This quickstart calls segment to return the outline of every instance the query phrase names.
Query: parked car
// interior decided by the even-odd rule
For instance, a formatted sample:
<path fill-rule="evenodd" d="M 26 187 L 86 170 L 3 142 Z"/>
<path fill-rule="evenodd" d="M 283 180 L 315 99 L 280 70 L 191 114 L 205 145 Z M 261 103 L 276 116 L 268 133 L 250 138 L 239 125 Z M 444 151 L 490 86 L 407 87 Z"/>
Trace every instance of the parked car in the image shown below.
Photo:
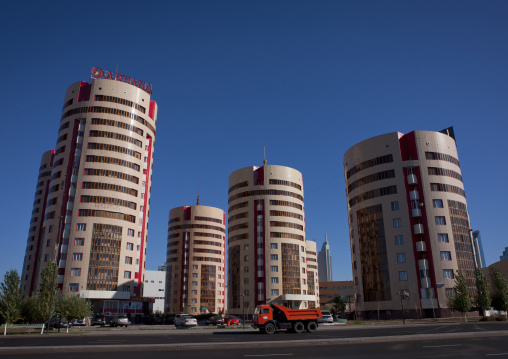
<path fill-rule="evenodd" d="M 239 325 L 240 323 L 240 321 L 238 317 L 231 315 L 227 315 L 224 320 L 227 325 L 228 321 L 230 325 Z"/>
<path fill-rule="evenodd" d="M 92 326 L 99 325 L 102 327 L 104 327 L 106 324 L 106 317 L 103 315 L 96 315 L 91 322 L 91 324 Z"/>
<path fill-rule="evenodd" d="M 123 326 L 128 327 L 131 323 L 126 315 L 117 315 L 116 317 L 115 315 L 111 321 L 110 326 L 115 327 L 119 326 Z"/>
<path fill-rule="evenodd" d="M 175 317 L 166 317 L 164 321 L 164 324 L 173 325 L 175 324 Z"/>
<path fill-rule="evenodd" d="M 73 319 L 71 322 L 72 326 L 86 326 L 87 319 L 85 318 L 81 319 Z"/>
<path fill-rule="evenodd" d="M 224 325 L 225 323 L 224 319 L 222 317 L 218 316 L 213 316 L 205 320 L 205 324 L 208 325 Z"/>
<path fill-rule="evenodd" d="M 333 323 L 333 317 L 329 311 L 325 310 L 321 310 L 322 316 L 323 317 L 318 318 L 318 323 Z"/>
<path fill-rule="evenodd" d="M 187 314 L 177 314 L 175 318 L 175 327 L 180 327 L 178 326 L 187 327 L 197 326 L 197 320 L 193 317 Z"/>
<path fill-rule="evenodd" d="M 72 327 L 72 323 L 68 323 L 70 322 L 65 318 L 52 317 L 50 321 L 49 322 L 49 327 L 47 322 L 44 324 L 50 328 L 68 328 Z"/>

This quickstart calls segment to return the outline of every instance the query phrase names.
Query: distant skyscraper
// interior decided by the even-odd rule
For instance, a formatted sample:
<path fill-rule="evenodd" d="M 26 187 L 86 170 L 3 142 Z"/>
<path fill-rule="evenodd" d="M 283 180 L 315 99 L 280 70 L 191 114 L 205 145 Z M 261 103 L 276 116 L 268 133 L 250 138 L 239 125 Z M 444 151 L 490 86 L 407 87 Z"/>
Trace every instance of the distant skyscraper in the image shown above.
<path fill-rule="evenodd" d="M 328 282 L 333 281 L 332 276 L 332 265 L 330 251 L 329 244 L 327 240 L 327 236 L 325 233 L 325 242 L 324 242 L 321 250 L 318 255 L 318 262 L 319 282 Z"/>
<path fill-rule="evenodd" d="M 94 68 L 90 82 L 75 82 L 66 91 L 56 142 L 56 150 L 45 152 L 42 157 L 29 231 L 21 284 L 23 296 L 30 296 L 39 289 L 41 272 L 51 259 L 58 264 L 58 287 L 65 293 L 77 294 L 92 301 L 95 312 L 128 313 L 134 316 L 143 314 L 140 301 L 143 291 L 154 143 L 157 114 L 157 105 L 151 98 L 151 85 L 123 76 Z"/>
<path fill-rule="evenodd" d="M 504 249 L 503 254 L 504 255 L 500 256 L 500 260 L 503 260 L 508 259 L 508 247 L 505 247 L 505 251 Z"/>
<path fill-rule="evenodd" d="M 440 132 L 424 131 L 415 131 L 405 134 L 395 132 L 367 139 L 351 147 L 344 155 L 344 170 L 345 174 L 353 274 L 358 312 L 377 318 L 401 317 L 401 295 L 405 296 L 404 307 L 413 318 L 419 315 L 428 317 L 453 315 L 447 307 L 448 298 L 455 295 L 455 275 L 459 271 L 464 275 L 470 294 L 475 296 L 476 286 L 468 209 L 453 130 L 449 128 Z"/>
<path fill-rule="evenodd" d="M 245 313 L 252 313 L 257 305 L 272 302 L 290 305 L 295 308 L 319 307 L 319 302 L 316 243 L 305 239 L 305 219 L 302 174 L 296 170 L 285 166 L 268 165 L 260 167 L 247 167 L 231 173 L 229 177 L 228 242 L 228 312 L 234 314 L 242 314 L 244 305 Z"/>
<path fill-rule="evenodd" d="M 482 268 L 487 267 L 485 260 L 484 254 L 480 232 L 481 231 L 477 230 L 472 233 L 473 235 L 473 243 L 475 247 L 475 251 L 477 259 L 477 264 L 478 268 Z"/>

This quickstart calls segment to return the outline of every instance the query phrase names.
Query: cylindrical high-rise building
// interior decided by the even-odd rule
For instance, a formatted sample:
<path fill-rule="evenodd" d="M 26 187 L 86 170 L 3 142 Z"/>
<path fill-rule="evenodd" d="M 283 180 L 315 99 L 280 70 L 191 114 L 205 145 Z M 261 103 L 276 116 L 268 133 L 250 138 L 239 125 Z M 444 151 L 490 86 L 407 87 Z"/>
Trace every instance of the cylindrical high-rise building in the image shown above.
<path fill-rule="evenodd" d="M 257 305 L 272 302 L 284 304 L 296 308 L 319 307 L 317 278 L 316 247 L 314 242 L 306 242 L 305 231 L 303 185 L 302 175 L 299 171 L 286 167 L 266 164 L 261 167 L 248 167 L 235 171 L 229 176 L 228 225 L 228 311 L 233 314 L 252 313 Z M 314 260 L 307 265 L 308 256 Z M 308 265 L 313 267 L 309 274 Z M 308 247 L 313 254 L 307 254 Z"/>
<path fill-rule="evenodd" d="M 197 205 L 172 208 L 169 215 L 167 244 L 166 267 L 166 311 L 172 313 L 186 312 L 194 315 L 204 312 L 215 313 L 224 312 L 225 286 L 225 214 L 223 210 L 217 208 L 199 205 L 199 200 Z"/>
<path fill-rule="evenodd" d="M 465 275 L 471 294 L 475 292 L 473 249 L 471 245 L 469 217 L 453 128 L 441 132 L 415 131 L 407 134 L 391 133 L 368 139 L 353 146 L 344 154 L 344 162 L 353 273 L 356 296 L 356 309 L 364 315 L 383 318 L 401 317 L 401 295 L 403 299 L 404 310 L 414 317 L 422 314 L 427 317 L 448 315 L 447 298 L 454 295 L 454 276 L 458 270 Z"/>
<path fill-rule="evenodd" d="M 131 296 L 138 300 L 142 294 L 142 286 L 145 260 L 157 105 L 151 98 L 151 85 L 125 76 L 93 68 L 91 82 L 76 82 L 66 91 L 52 164 L 50 181 L 47 195 L 38 255 L 24 264 L 35 268 L 34 276 L 22 277 L 22 287 L 24 295 L 30 295 L 38 288 L 30 283 L 33 277 L 37 283 L 41 271 L 50 258 L 58 263 L 59 286 L 64 293 L 71 292 L 92 300 L 119 299 L 128 300 Z M 134 313 L 141 312 L 139 305 L 123 305 L 117 301 L 110 301 L 104 311 L 125 313 L 124 309 L 135 307 Z"/>

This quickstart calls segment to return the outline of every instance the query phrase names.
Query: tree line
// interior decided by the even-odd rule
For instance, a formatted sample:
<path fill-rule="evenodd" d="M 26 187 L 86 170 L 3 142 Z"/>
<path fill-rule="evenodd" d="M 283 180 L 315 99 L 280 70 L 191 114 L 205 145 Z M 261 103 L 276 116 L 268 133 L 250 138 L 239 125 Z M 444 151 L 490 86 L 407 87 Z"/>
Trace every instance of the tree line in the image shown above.
<path fill-rule="evenodd" d="M 58 269 L 56 264 L 51 260 L 41 273 L 41 281 L 40 290 L 30 297 L 26 298 L 22 298 L 21 291 L 21 281 L 17 270 L 13 269 L 5 273 L 4 280 L 0 285 L 0 308 L 1 324 L 11 324 L 20 321 L 28 323 L 47 321 L 49 316 L 53 317 L 58 316 L 69 320 L 87 318 L 92 316 L 92 310 L 91 303 L 85 299 L 71 294 L 62 294 L 58 288 L 58 279 L 55 273 Z"/>
<path fill-rule="evenodd" d="M 508 311 L 508 280 L 506 276 L 502 274 L 499 269 L 492 267 L 490 270 L 490 276 L 492 280 L 492 289 L 489 288 L 489 280 L 482 270 L 478 268 L 474 269 L 477 280 L 477 288 L 475 296 L 471 299 L 467 286 L 466 280 L 462 273 L 458 270 L 455 276 L 455 295 L 449 298 L 448 303 L 448 307 L 453 310 L 463 313 L 466 321 L 466 313 L 470 311 L 475 307 L 479 309 L 483 316 L 484 310 L 492 307 L 496 310 L 501 311 Z"/>

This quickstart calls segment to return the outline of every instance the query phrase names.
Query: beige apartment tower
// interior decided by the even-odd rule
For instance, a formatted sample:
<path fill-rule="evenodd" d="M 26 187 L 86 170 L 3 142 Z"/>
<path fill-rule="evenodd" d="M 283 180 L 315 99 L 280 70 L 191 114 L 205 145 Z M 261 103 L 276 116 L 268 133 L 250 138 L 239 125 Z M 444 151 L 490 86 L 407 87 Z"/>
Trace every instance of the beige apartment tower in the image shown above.
<path fill-rule="evenodd" d="M 474 253 L 471 244 L 469 216 L 453 128 L 449 128 L 440 132 L 416 131 L 407 134 L 391 133 L 368 139 L 353 146 L 344 154 L 344 164 L 352 261 L 357 313 L 365 318 L 398 318 L 402 317 L 401 296 L 406 317 L 435 317 L 448 316 L 447 298 L 454 295 L 454 277 L 458 270 L 465 276 L 471 293 L 475 293 L 474 268 Z"/>
<path fill-rule="evenodd" d="M 202 313 L 215 313 L 224 312 L 225 294 L 225 212 L 217 208 L 199 205 L 199 199 L 196 206 L 186 206 L 170 209 L 168 228 L 166 264 L 166 312 L 175 313 L 187 312 L 194 315 Z"/>
<path fill-rule="evenodd" d="M 57 262 L 58 266 L 58 284 L 63 293 L 74 293 L 93 301 L 97 312 L 140 314 L 146 249 L 155 131 L 157 116 L 157 105 L 151 98 L 151 85 L 135 79 L 94 68 L 90 82 L 76 82 L 68 88 L 65 96 L 55 150 L 43 154 L 39 175 L 22 276 L 22 291 L 24 296 L 32 295 L 38 288 L 41 271 L 50 259 Z"/>
<path fill-rule="evenodd" d="M 267 165 L 261 167 L 248 167 L 235 171 L 229 176 L 228 223 L 228 311 L 233 314 L 252 313 L 257 305 L 271 302 L 283 304 L 295 308 L 319 307 L 318 278 L 316 243 L 305 239 L 305 219 L 302 174 L 298 171 L 284 166 Z"/>

